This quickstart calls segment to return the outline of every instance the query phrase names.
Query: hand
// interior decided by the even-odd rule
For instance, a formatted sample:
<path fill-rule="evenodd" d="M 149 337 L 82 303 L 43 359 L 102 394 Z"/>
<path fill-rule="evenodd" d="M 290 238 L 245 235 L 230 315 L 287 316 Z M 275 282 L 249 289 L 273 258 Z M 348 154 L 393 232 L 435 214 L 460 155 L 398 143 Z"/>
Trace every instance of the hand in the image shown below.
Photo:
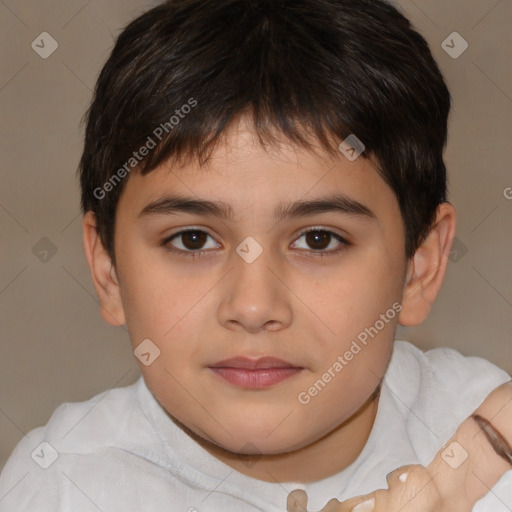
<path fill-rule="evenodd" d="M 340 502 L 334 498 L 319 512 L 471 512 L 474 504 L 486 494 L 506 471 L 512 468 L 512 382 L 508 382 L 492 392 L 471 417 L 465 420 L 454 435 L 426 468 L 420 465 L 403 466 L 386 476 L 389 489 L 376 491 L 367 495 Z M 307 512 L 307 494 L 301 490 L 296 490 L 288 495 L 287 508 L 288 512 Z"/>
<path fill-rule="evenodd" d="M 370 494 L 340 502 L 336 499 L 331 499 L 319 512 L 409 512 L 413 510 L 417 512 L 445 512 L 441 507 L 441 496 L 430 475 L 427 468 L 419 465 L 403 466 L 387 475 L 389 490 L 378 490 Z M 289 494 L 287 504 L 287 512 L 307 512 L 307 494 L 302 490 L 295 490 Z M 450 509 L 450 512 L 456 512 L 456 509 Z M 411 503 L 411 509 L 406 505 Z"/>

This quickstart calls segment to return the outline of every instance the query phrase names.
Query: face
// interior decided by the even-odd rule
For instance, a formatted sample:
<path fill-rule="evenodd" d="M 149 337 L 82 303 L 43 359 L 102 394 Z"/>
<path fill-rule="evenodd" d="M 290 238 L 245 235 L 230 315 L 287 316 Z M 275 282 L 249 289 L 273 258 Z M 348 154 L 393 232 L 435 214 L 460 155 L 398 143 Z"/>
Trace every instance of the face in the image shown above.
<path fill-rule="evenodd" d="M 360 157 L 351 162 L 341 152 L 337 159 L 316 155 L 289 145 L 265 150 L 242 123 L 228 132 L 225 142 L 217 148 L 207 168 L 192 164 L 180 168 L 168 163 L 144 176 L 132 173 L 119 200 L 116 222 L 116 270 L 124 314 L 134 349 L 144 340 L 150 340 L 147 364 L 139 363 L 146 384 L 168 413 L 198 435 L 232 452 L 246 453 L 250 442 L 263 454 L 281 453 L 305 447 L 331 432 L 360 408 L 375 390 L 389 362 L 406 271 L 403 225 L 396 197 L 376 171 L 373 162 Z M 171 196 L 195 201 L 178 204 Z"/>

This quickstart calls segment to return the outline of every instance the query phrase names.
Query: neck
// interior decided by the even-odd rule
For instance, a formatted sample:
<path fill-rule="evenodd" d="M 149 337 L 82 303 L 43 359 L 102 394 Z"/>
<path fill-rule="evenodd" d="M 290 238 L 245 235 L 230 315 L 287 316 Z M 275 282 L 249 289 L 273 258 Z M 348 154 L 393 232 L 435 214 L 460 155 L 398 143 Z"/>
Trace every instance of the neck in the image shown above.
<path fill-rule="evenodd" d="M 178 422 L 182 429 L 212 455 L 235 470 L 250 477 L 269 482 L 294 482 L 305 483 L 317 481 L 333 475 L 343 470 L 356 460 L 366 444 L 372 430 L 377 412 L 380 389 L 380 384 L 374 392 L 358 411 L 323 437 L 311 444 L 293 452 L 259 456 L 255 465 L 255 456 L 234 453 L 224 449 L 205 439 Z"/>

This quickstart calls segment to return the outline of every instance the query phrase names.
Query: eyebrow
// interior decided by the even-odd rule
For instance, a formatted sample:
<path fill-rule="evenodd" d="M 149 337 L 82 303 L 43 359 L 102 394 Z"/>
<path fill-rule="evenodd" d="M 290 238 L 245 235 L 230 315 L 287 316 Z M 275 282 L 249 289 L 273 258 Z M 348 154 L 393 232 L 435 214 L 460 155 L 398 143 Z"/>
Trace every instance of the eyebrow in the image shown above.
<path fill-rule="evenodd" d="M 329 196 L 308 201 L 301 200 L 290 203 L 279 203 L 275 209 L 273 216 L 275 221 L 280 221 L 292 217 L 305 217 L 328 212 L 336 212 L 368 219 L 377 219 L 375 213 L 367 206 L 343 194 L 334 194 Z M 139 212 L 138 218 L 154 215 L 169 215 L 183 213 L 215 216 L 227 220 L 233 220 L 233 211 L 231 206 L 221 201 L 212 201 L 183 196 L 172 196 L 163 197 L 152 201 Z"/>

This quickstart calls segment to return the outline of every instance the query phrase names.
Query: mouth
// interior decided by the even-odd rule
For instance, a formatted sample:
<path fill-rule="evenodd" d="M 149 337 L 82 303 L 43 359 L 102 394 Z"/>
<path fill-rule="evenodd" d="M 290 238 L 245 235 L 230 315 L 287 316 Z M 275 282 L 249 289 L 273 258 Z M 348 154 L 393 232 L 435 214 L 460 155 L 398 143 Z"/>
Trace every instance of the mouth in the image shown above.
<path fill-rule="evenodd" d="M 268 387 L 279 383 L 301 372 L 304 368 L 295 366 L 287 361 L 272 357 L 264 357 L 257 359 L 252 359 L 245 357 L 237 357 L 221 361 L 209 366 L 213 373 L 224 380 L 236 386 L 248 389 L 258 389 Z"/>

